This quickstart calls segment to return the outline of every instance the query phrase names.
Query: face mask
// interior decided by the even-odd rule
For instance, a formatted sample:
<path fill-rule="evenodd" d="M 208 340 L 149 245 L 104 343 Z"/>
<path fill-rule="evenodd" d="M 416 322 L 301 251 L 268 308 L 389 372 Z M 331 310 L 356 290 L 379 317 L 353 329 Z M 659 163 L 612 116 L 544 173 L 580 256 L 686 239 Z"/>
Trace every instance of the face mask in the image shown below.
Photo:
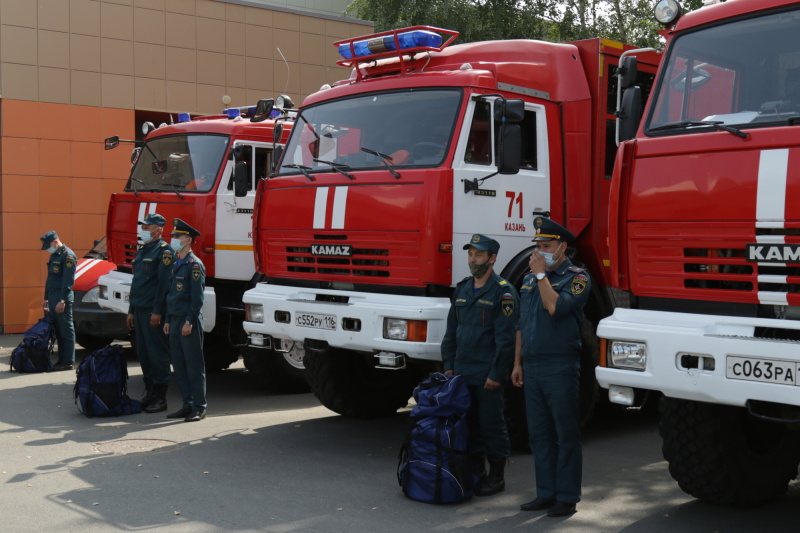
<path fill-rule="evenodd" d="M 51 254 L 55 253 L 57 250 L 57 248 L 55 247 L 51 247 L 46 250 Z"/>
<path fill-rule="evenodd" d="M 482 278 L 486 273 L 491 265 L 489 262 L 482 264 L 470 263 L 469 268 L 472 275 L 476 278 Z"/>
<path fill-rule="evenodd" d="M 178 238 L 172 238 L 170 242 L 170 246 L 173 251 L 177 253 L 178 252 L 184 247 L 180 239 Z"/>
<path fill-rule="evenodd" d="M 139 228 L 138 233 L 139 238 L 144 244 L 149 243 L 152 239 L 152 237 L 150 231 L 143 230 L 142 228 Z"/>
<path fill-rule="evenodd" d="M 558 263 L 559 259 L 554 258 L 554 253 L 550 253 L 541 251 L 539 253 L 545 260 L 547 269 L 552 269 Z"/>

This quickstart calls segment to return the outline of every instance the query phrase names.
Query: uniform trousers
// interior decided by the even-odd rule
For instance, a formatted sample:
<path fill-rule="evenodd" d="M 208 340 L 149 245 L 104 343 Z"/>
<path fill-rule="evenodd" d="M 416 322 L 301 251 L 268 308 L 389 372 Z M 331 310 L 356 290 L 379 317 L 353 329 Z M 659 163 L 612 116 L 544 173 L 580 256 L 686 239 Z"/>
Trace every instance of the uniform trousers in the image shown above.
<path fill-rule="evenodd" d="M 58 347 L 58 359 L 57 364 L 73 364 L 75 361 L 75 334 L 73 318 L 73 306 L 72 302 L 65 302 L 64 313 L 56 313 L 56 307 L 60 299 L 60 292 L 52 295 L 48 295 L 49 316 L 50 316 L 54 325 Z"/>
<path fill-rule="evenodd" d="M 506 459 L 510 454 L 510 444 L 503 414 L 504 410 L 504 391 L 502 387 L 492 391 L 484 389 L 483 385 L 468 385 L 471 397 L 471 405 L 468 413 L 467 420 L 470 431 L 470 455 L 486 454 L 487 458 L 492 461 L 500 461 Z"/>
<path fill-rule="evenodd" d="M 579 395 L 580 362 L 578 356 L 558 355 L 526 356 L 523 362 L 525 398 L 530 447 L 534 458 L 537 493 L 537 497 L 569 503 L 580 502 L 582 471 L 582 454 Z"/>
<path fill-rule="evenodd" d="M 182 328 L 184 324 L 184 316 L 171 316 L 169 338 L 170 356 L 176 379 L 182 395 L 183 407 L 198 411 L 203 411 L 207 408 L 206 399 L 206 378 L 203 351 L 203 322 L 201 317 L 193 323 L 192 332 L 187 336 L 182 336 Z"/>
<path fill-rule="evenodd" d="M 151 307 L 134 307 L 130 309 L 134 319 L 134 332 L 137 356 L 141 365 L 144 382 L 153 385 L 168 385 L 170 378 L 170 365 L 169 340 L 163 332 L 163 324 L 155 328 L 150 325 L 150 320 L 152 311 Z"/>

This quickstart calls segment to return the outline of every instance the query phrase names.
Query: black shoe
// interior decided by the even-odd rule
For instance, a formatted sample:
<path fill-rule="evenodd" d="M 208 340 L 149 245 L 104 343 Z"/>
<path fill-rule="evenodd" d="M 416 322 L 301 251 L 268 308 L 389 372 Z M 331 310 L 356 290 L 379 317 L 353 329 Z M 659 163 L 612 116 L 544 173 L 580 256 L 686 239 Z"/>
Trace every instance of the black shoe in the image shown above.
<path fill-rule="evenodd" d="M 205 410 L 200 411 L 194 410 L 188 414 L 184 420 L 186 422 L 190 422 L 199 421 L 205 418 L 206 414 Z"/>
<path fill-rule="evenodd" d="M 547 512 L 547 516 L 552 517 L 559 517 L 568 516 L 576 512 L 576 503 L 561 502 L 557 501 Z"/>
<path fill-rule="evenodd" d="M 554 505 L 556 501 L 552 499 L 537 498 L 527 503 L 520 505 L 520 509 L 523 511 L 536 511 L 541 510 L 548 509 Z"/>
<path fill-rule="evenodd" d="M 168 406 L 166 401 L 160 398 L 156 398 L 143 410 L 147 413 L 153 413 L 162 412 L 166 410 Z M 180 418 L 179 416 L 174 418 Z"/>
<path fill-rule="evenodd" d="M 72 370 L 73 368 L 73 364 L 71 363 L 58 363 L 53 366 L 52 370 L 55 371 L 61 371 Z"/>
<path fill-rule="evenodd" d="M 185 418 L 191 413 L 193 412 L 191 408 L 186 407 L 182 407 L 181 409 L 173 413 L 167 415 L 166 418 L 171 419 Z"/>

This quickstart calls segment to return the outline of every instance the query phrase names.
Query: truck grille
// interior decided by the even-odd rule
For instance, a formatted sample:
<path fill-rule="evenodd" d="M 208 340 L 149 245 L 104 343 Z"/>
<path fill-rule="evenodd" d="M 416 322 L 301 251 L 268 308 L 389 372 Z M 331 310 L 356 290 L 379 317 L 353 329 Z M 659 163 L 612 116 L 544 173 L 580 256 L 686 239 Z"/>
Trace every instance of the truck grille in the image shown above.
<path fill-rule="evenodd" d="M 286 251 L 287 272 L 292 272 L 330 274 L 350 276 L 381 277 L 389 277 L 389 249 L 363 249 L 353 248 L 351 257 L 324 257 L 312 255 L 310 246 L 304 247 L 287 246 Z"/>

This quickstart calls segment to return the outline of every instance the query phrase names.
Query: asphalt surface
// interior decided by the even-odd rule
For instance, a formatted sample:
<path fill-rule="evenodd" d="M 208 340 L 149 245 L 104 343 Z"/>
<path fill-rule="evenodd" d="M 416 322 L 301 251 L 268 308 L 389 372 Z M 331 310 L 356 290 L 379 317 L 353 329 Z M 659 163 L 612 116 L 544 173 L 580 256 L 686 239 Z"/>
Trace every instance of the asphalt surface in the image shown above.
<path fill-rule="evenodd" d="M 656 414 L 614 412 L 597 415 L 584 433 L 584 494 L 577 513 L 568 518 L 548 518 L 542 513 L 520 512 L 519 505 L 533 498 L 533 466 L 530 454 L 514 453 L 507 468 L 507 490 L 499 495 L 441 507 L 406 499 L 396 481 L 397 456 L 407 425 L 408 408 L 385 420 L 346 420 L 320 406 L 312 394 L 280 395 L 261 391 L 239 361 L 226 371 L 208 376 L 209 417 L 197 423 L 167 421 L 164 413 L 88 419 L 78 411 L 72 399 L 75 372 L 21 375 L 7 371 L 10 352 L 22 336 L 0 336 L 0 521 L 3 532 L 43 531 L 94 532 L 116 530 L 316 532 L 537 532 L 768 532 L 799 531 L 800 487 L 795 481 L 784 499 L 758 509 L 727 509 L 706 505 L 684 494 L 670 477 L 660 452 Z M 129 356 L 130 392 L 133 397 L 141 395 L 141 374 L 136 359 Z M 180 407 L 178 389 L 173 383 L 169 393 L 170 412 Z"/>

